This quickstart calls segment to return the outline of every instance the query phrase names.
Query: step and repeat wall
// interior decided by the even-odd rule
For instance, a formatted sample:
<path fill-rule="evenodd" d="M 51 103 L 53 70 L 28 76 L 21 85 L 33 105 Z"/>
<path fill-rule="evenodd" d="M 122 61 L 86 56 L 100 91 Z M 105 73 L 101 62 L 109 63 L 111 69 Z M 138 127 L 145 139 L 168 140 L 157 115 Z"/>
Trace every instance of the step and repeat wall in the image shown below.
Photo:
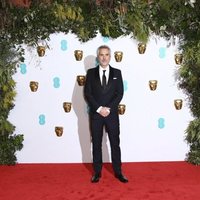
<path fill-rule="evenodd" d="M 13 77 L 16 82 L 16 90 L 17 94 L 14 108 L 10 114 L 9 119 L 16 127 L 16 133 L 24 134 L 24 148 L 17 155 L 18 163 L 89 163 L 92 161 L 91 150 L 91 142 L 88 118 L 88 108 L 83 96 L 84 80 L 87 70 L 96 66 L 98 62 L 96 59 L 96 50 L 99 45 L 108 45 L 112 51 L 111 66 L 121 69 L 124 82 L 124 96 L 120 104 L 119 113 L 120 118 L 122 161 L 127 162 L 160 161 L 183 161 L 188 151 L 188 146 L 184 140 L 185 136 L 185 130 L 192 119 L 190 112 L 187 106 L 186 96 L 177 88 L 176 73 L 181 64 L 175 62 L 175 54 L 179 53 L 177 45 L 170 45 L 164 39 L 152 36 L 147 44 L 146 49 L 138 49 L 138 42 L 132 38 L 128 37 L 123 37 L 113 40 L 99 35 L 95 38 L 85 43 L 80 42 L 75 35 L 59 33 L 51 36 L 47 46 L 42 40 L 40 46 L 45 46 L 45 49 L 40 49 L 40 55 L 38 55 L 37 48 L 30 47 L 26 47 L 25 61 L 20 63 L 16 73 Z M 109 142 L 106 131 L 103 138 L 103 156 L 104 162 L 111 162 Z"/>

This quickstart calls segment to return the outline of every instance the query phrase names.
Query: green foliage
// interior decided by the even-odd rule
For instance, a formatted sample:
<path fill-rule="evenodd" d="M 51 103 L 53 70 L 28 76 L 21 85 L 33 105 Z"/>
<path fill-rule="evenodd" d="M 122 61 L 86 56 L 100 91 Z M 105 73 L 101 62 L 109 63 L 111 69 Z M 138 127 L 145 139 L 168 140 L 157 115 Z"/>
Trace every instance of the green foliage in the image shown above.
<path fill-rule="evenodd" d="M 196 28 L 194 27 L 198 24 L 194 24 L 194 20 L 196 22 L 199 17 L 199 2 L 195 2 L 194 7 L 189 3 L 189 0 L 188 1 L 178 0 L 172 0 L 168 1 L 164 0 L 153 0 L 151 4 L 150 3 L 149 13 L 147 17 L 147 23 L 152 31 L 156 34 L 164 37 L 169 40 L 172 36 L 179 36 L 179 38 L 186 38 L 186 37 L 190 38 L 192 33 L 193 34 L 196 30 L 197 32 L 197 26 Z"/>
<path fill-rule="evenodd" d="M 198 36 L 196 37 L 189 38 L 189 41 L 185 40 L 183 44 L 179 47 L 183 50 L 184 60 L 183 64 L 181 66 L 178 71 L 179 77 L 179 81 L 178 86 L 184 91 L 188 98 L 188 104 L 192 113 L 194 117 L 194 120 L 190 122 L 189 126 L 186 130 L 186 141 L 188 142 L 190 149 L 187 155 L 187 158 L 188 162 L 198 165 L 200 165 L 200 95 L 199 97 L 200 91 L 200 39 L 199 41 Z"/>
<path fill-rule="evenodd" d="M 179 86 L 187 95 L 188 99 L 188 104 L 196 121 L 192 121 L 186 132 L 186 141 L 188 141 L 190 148 L 187 158 L 188 161 L 195 164 L 200 164 L 200 146 L 198 140 L 200 136 L 199 130 L 194 126 L 200 118 L 200 77 L 200 11 L 200 0 L 193 3 L 189 0 L 120 0 L 116 1 L 112 0 L 96 0 L 92 1 L 86 0 L 33 0 L 29 7 L 15 7 L 3 0 L 0 4 L 0 93 L 1 97 L 0 104 L 0 136 L 4 137 L 5 145 L 10 138 L 11 143 L 16 140 L 10 136 L 14 133 L 14 128 L 7 120 L 8 114 L 14 105 L 13 101 L 16 94 L 14 90 L 15 84 L 11 77 L 15 72 L 17 62 L 23 61 L 24 50 L 21 45 L 26 44 L 32 46 L 36 46 L 43 40 L 47 45 L 51 34 L 61 32 L 66 33 L 73 32 L 81 42 L 86 42 L 95 37 L 98 32 L 103 36 L 109 37 L 114 39 L 123 36 L 130 36 L 134 38 L 139 42 L 148 43 L 149 35 L 154 34 L 170 41 L 171 38 L 178 37 L 180 49 L 184 57 L 184 63 L 177 69 L 178 74 Z M 12 149 L 10 156 L 14 155 L 15 150 L 19 150 L 21 148 L 13 148 L 6 144 L 5 146 Z M 196 136 L 191 140 L 191 134 Z M 4 156 L 6 161 L 8 157 Z M 20 136 L 21 140 L 22 143 L 22 136 Z"/>
<path fill-rule="evenodd" d="M 187 157 L 186 159 L 190 162 L 196 165 L 199 165 L 200 161 L 200 120 L 199 118 L 190 122 L 190 123 L 186 130 L 186 140 L 189 145 L 190 149 L 189 154 L 188 152 Z"/>
<path fill-rule="evenodd" d="M 124 25 L 127 31 L 126 35 L 130 34 L 136 39 L 141 42 L 147 43 L 149 35 L 149 30 L 150 30 L 146 23 L 145 23 L 148 16 L 148 15 L 145 11 L 144 13 L 145 9 L 147 12 L 149 9 L 149 8 L 148 4 L 144 1 L 132 0 L 128 5 L 127 10 L 127 14 L 124 16 L 124 20 L 122 24 Z"/>
<path fill-rule="evenodd" d="M 132 33 L 132 36 L 140 41 L 148 41 L 148 28 L 145 24 L 144 13 L 145 6 L 147 6 L 147 2 L 137 0 L 127 1 L 127 13 L 124 14 L 120 12 L 119 7 L 121 5 L 120 1 L 104 1 L 107 2 L 96 6 L 95 1 L 78 0 L 74 1 L 60 1 L 52 1 L 52 3 L 46 4 L 41 2 L 40 4 L 33 2 L 29 8 L 11 7 L 10 9 L 7 4 L 5 16 L 8 18 L 3 24 L 4 24 L 0 33 L 4 40 L 9 42 L 11 44 L 20 44 L 25 43 L 29 45 L 37 45 L 38 41 L 43 40 L 48 40 L 51 33 L 62 32 L 67 33 L 71 31 L 77 35 L 80 41 L 85 42 L 95 37 L 98 31 L 104 36 L 115 38 Z"/>
<path fill-rule="evenodd" d="M 23 146 L 22 144 L 23 140 L 23 135 L 7 135 L 0 134 L 0 164 L 7 165 L 14 165 L 16 163 L 17 159 L 15 154 L 16 152 L 17 151 L 21 150 Z"/>
<path fill-rule="evenodd" d="M 16 95 L 15 88 L 15 83 L 12 77 L 16 70 L 16 62 L 18 59 L 18 55 L 10 46 L 6 46 L 2 43 L 0 43 L 0 164 L 4 164 L 11 165 L 15 164 L 17 160 L 15 153 L 23 147 L 23 135 L 19 135 L 13 134 L 15 130 L 15 129 L 14 125 L 10 123 L 7 119 L 10 111 L 14 106 L 14 99 Z"/>
<path fill-rule="evenodd" d="M 200 116 L 200 95 L 199 97 L 200 91 L 200 83 L 199 85 L 200 78 L 199 80 L 200 74 L 200 41 L 191 41 L 187 43 L 186 43 L 182 46 L 184 58 L 184 62 L 183 63 L 179 69 L 179 82 L 178 84 L 181 89 L 185 92 L 188 98 L 189 106 L 191 110 L 194 117 L 199 118 Z"/>

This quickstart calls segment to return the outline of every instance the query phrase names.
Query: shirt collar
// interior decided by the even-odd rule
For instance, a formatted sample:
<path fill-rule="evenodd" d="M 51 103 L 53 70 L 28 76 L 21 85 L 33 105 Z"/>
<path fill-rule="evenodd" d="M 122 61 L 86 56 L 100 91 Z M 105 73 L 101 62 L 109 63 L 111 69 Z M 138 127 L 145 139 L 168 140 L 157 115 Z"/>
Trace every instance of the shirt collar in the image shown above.
<path fill-rule="evenodd" d="M 109 71 L 109 65 L 105 68 L 104 68 L 99 65 L 100 67 L 99 66 L 100 71 L 104 72 L 102 71 L 104 70 Z"/>

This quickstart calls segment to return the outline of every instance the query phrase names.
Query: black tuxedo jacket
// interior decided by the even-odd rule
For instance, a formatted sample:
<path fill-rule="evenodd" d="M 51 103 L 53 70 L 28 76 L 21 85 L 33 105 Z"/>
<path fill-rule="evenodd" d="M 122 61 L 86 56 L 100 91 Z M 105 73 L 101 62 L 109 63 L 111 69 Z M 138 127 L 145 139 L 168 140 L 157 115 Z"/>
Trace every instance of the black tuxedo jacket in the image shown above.
<path fill-rule="evenodd" d="M 84 94 L 89 106 L 89 110 L 91 115 L 100 115 L 95 111 L 101 106 L 105 106 L 110 108 L 110 114 L 118 114 L 118 106 L 123 96 L 124 91 L 123 86 L 123 82 L 121 72 L 120 70 L 109 66 L 110 68 L 109 78 L 105 89 L 103 89 L 99 73 L 99 66 L 96 67 L 91 69 L 87 71 L 85 87 L 84 88 Z"/>

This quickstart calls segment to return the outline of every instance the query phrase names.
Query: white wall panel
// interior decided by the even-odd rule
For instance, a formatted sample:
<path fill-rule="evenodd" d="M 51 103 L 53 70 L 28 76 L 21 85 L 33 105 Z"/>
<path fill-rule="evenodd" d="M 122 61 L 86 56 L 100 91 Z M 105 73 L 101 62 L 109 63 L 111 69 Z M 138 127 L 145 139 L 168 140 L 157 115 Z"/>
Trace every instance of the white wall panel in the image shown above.
<path fill-rule="evenodd" d="M 153 37 L 149 40 L 145 54 L 139 54 L 137 47 L 138 42 L 133 39 L 128 37 L 124 37 L 114 40 L 110 40 L 99 35 L 87 43 L 82 43 L 72 34 L 65 35 L 61 33 L 52 35 L 49 44 L 50 49 L 47 49 L 44 57 L 39 57 L 35 48 L 26 47 L 25 62 L 20 65 L 14 77 L 17 83 L 16 87 L 17 95 L 14 108 L 11 112 L 9 118 L 12 123 L 16 126 L 16 133 L 24 134 L 24 148 L 17 155 L 19 163 L 68 163 L 91 162 L 91 146 L 87 110 L 87 106 L 83 97 L 83 87 L 78 85 L 76 78 L 77 75 L 85 75 L 87 69 L 96 65 L 96 51 L 97 47 L 103 44 L 109 45 L 112 50 L 112 54 L 111 65 L 122 70 L 125 91 L 123 99 L 121 103 L 125 104 L 127 109 L 124 115 L 120 115 L 121 129 L 121 138 L 122 162 L 155 161 L 171 161 L 184 160 L 188 149 L 187 145 L 184 140 L 184 132 L 189 122 L 192 118 L 186 104 L 185 95 L 177 87 L 174 74 L 178 66 L 174 63 L 174 54 L 177 53 L 177 45 L 173 46 L 167 47 L 167 42 L 163 39 Z M 110 153 L 109 142 L 105 135 L 103 142 L 103 149 L 104 161 L 110 161 Z M 64 101 L 72 102 L 72 110 L 68 113 L 64 112 L 62 105 Z M 153 79 L 158 80 L 157 90 L 151 91 L 148 85 L 148 81 Z M 29 85 L 30 81 L 36 81 L 40 83 L 37 92 L 31 92 Z M 174 99 L 179 99 L 183 99 L 183 106 L 181 110 L 176 110 L 173 103 Z M 83 50 L 83 58 L 80 62 L 75 60 L 74 53 L 77 49 Z M 123 51 L 123 58 L 121 62 L 116 62 L 114 58 L 114 51 Z M 57 137 L 54 130 L 55 126 L 62 126 L 64 130 L 62 137 Z"/>

